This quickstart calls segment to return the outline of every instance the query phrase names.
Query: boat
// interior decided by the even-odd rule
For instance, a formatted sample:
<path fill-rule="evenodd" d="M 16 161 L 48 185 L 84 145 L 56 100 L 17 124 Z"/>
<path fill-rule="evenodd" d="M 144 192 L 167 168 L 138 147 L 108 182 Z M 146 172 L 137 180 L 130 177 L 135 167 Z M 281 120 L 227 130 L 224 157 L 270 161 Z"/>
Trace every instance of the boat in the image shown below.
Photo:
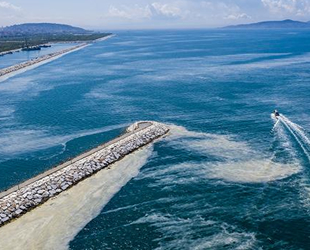
<path fill-rule="evenodd" d="M 45 44 L 44 45 L 40 45 L 41 48 L 47 48 L 51 47 L 51 45 Z"/>
<path fill-rule="evenodd" d="M 278 119 L 280 116 L 280 112 L 279 114 L 278 110 L 274 110 L 272 114 L 274 118 Z"/>
<path fill-rule="evenodd" d="M 22 48 L 22 51 L 30 51 L 41 50 L 41 47 L 39 46 L 34 46 L 30 47 L 26 47 Z"/>

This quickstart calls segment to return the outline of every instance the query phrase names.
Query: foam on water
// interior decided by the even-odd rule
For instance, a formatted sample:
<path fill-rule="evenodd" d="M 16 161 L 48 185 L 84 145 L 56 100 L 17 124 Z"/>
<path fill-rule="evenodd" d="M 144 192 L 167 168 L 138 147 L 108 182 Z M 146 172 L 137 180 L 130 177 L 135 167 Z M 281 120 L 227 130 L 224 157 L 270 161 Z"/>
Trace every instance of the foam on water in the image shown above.
<path fill-rule="evenodd" d="M 219 179 L 230 182 L 239 183 L 263 183 L 283 179 L 288 177 L 301 171 L 301 167 L 296 164 L 283 164 L 277 163 L 264 159 L 258 160 L 228 162 L 214 164 L 205 162 L 206 163 L 198 163 L 190 162 L 174 165 L 166 166 L 160 170 L 150 170 L 141 174 L 140 178 L 153 178 L 155 181 L 148 186 L 153 187 L 159 187 L 166 188 L 173 185 L 190 185 L 194 183 L 201 183 L 205 179 Z"/>
<path fill-rule="evenodd" d="M 20 155 L 28 152 L 32 152 L 40 150 L 49 148 L 54 146 L 61 145 L 65 146 L 67 142 L 80 137 L 101 133 L 108 131 L 125 127 L 128 124 L 122 124 L 115 126 L 109 126 L 102 128 L 90 130 L 82 131 L 76 133 L 64 135 L 51 135 L 50 130 L 52 129 L 46 130 L 31 129 L 10 131 L 1 130 L 2 133 L 0 137 L 0 143 L 2 146 L 0 149 L 0 154 L 6 157 Z"/>
<path fill-rule="evenodd" d="M 279 120 L 275 120 L 275 124 L 272 130 L 272 134 L 273 132 L 275 136 L 275 139 L 286 153 L 287 154 L 291 156 L 289 157 L 296 160 L 297 158 L 296 151 L 293 146 L 292 141 L 289 137 L 289 136 L 285 128 L 286 127 L 281 124 L 281 120 L 277 119 Z"/>
<path fill-rule="evenodd" d="M 24 249 L 55 249 L 59 250 L 68 248 L 68 244 L 74 237 L 88 222 L 99 214 L 102 209 L 109 201 L 127 182 L 138 174 L 141 167 L 146 163 L 148 158 L 152 153 L 152 146 L 148 146 L 129 155 L 109 168 L 104 169 L 93 176 L 81 182 L 67 191 L 62 193 L 54 199 L 50 200 L 41 206 L 28 213 L 22 217 L 0 229 L 0 242 L 1 250 Z M 11 240 L 13 235 L 16 240 Z"/>
<path fill-rule="evenodd" d="M 182 249 L 193 249 L 197 250 L 204 249 L 214 249 L 231 247 L 229 249 L 248 249 L 254 246 L 257 240 L 254 233 L 238 230 L 236 227 L 220 221 L 207 220 L 199 216 L 194 216 L 186 219 L 167 214 L 157 213 L 153 213 L 142 217 L 131 224 L 149 224 L 154 227 L 162 235 L 162 237 L 154 240 L 159 242 L 159 246 L 155 250 L 163 250 L 174 249 L 178 246 L 182 246 Z M 198 235 L 201 231 L 210 233 L 211 235 L 205 234 L 207 235 L 202 237 Z"/>
<path fill-rule="evenodd" d="M 203 162 L 198 164 L 193 162 L 188 162 L 171 166 L 162 170 L 164 173 L 158 172 L 159 175 L 166 176 L 158 181 L 173 181 L 166 174 L 176 172 L 182 173 L 183 177 L 185 173 L 190 172 L 187 178 L 180 178 L 182 182 L 193 180 L 197 177 L 204 176 L 213 179 L 221 179 L 232 182 L 241 182 L 254 183 L 267 182 L 282 179 L 288 177 L 301 171 L 300 165 L 294 161 L 290 163 L 274 162 L 274 154 L 269 156 L 253 149 L 246 143 L 242 141 L 238 141 L 226 135 L 219 135 L 187 131 L 184 127 L 171 126 L 171 136 L 167 139 L 173 147 L 177 147 L 191 151 L 193 150 L 201 153 L 220 157 L 220 161 L 212 162 Z M 198 172 L 193 176 L 194 171 Z M 157 175 L 155 171 L 153 174 Z"/>
<path fill-rule="evenodd" d="M 291 135 L 298 144 L 302 150 L 302 151 L 307 158 L 309 164 L 310 160 L 310 140 L 307 134 L 307 133 L 302 127 L 295 123 L 285 116 L 281 114 L 279 118 L 279 122 L 284 127 L 278 126 L 277 127 L 276 131 L 277 131 L 280 138 L 285 138 L 289 143 L 290 141 L 287 135 L 284 130 L 285 127 L 287 131 L 290 135 Z M 309 171 L 305 171 L 299 183 L 299 191 L 301 199 L 301 201 L 306 209 L 310 212 L 310 186 L 308 172 Z M 297 150 L 292 146 L 290 142 L 287 146 L 290 150 L 290 152 L 293 152 Z"/>
<path fill-rule="evenodd" d="M 229 162 L 222 164 L 218 164 L 211 167 L 207 166 L 206 171 L 208 178 L 217 178 L 235 182 L 243 182 L 256 183 L 273 181 L 283 179 L 287 177 L 297 173 L 301 171 L 301 167 L 296 164 L 285 164 L 277 163 L 267 159 L 256 159 L 256 160 Z"/>
<path fill-rule="evenodd" d="M 280 121 L 282 121 L 282 122 L 294 137 L 299 144 L 305 154 L 310 162 L 310 155 L 309 150 L 310 144 L 310 140 L 307 136 L 306 133 L 301 126 L 298 125 L 289 120 L 288 118 L 283 115 L 280 116 Z"/>
<path fill-rule="evenodd" d="M 7 120 L 13 116 L 13 114 L 15 111 L 14 107 L 11 105 L 3 105 L 3 107 L 0 103 L 0 121 L 3 120 L 1 121 Z"/>
<path fill-rule="evenodd" d="M 203 153 L 218 156 L 225 158 L 235 158 L 237 153 L 244 155 L 249 155 L 254 152 L 249 148 L 245 142 L 239 141 L 235 141 L 231 136 L 225 135 L 221 135 L 205 133 L 189 131 L 182 127 L 172 125 L 171 128 L 172 134 L 170 138 L 171 142 L 170 143 L 176 146 L 181 147 Z M 187 138 L 187 140 L 182 140 L 182 138 Z M 181 140 L 173 140 L 178 138 Z"/>

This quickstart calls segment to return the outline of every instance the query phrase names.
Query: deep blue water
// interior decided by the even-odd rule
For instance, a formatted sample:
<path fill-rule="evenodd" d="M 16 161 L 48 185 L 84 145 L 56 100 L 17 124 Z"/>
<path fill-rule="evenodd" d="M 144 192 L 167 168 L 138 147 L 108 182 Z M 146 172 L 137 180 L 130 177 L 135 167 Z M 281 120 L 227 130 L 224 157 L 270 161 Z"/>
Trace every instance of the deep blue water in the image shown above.
<path fill-rule="evenodd" d="M 6 55 L 0 57 L 0 69 L 8 67 L 22 62 L 30 60 L 34 58 L 38 57 L 52 53 L 69 48 L 76 45 L 78 43 L 54 43 L 56 44 L 51 44 L 52 46 L 48 48 L 42 48 L 41 50 L 37 51 L 21 51 Z"/>
<path fill-rule="evenodd" d="M 103 209 L 99 216 L 93 219 L 75 238 L 70 244 L 70 249 L 309 249 L 310 223 L 310 146 L 307 132 L 310 128 L 310 31 L 250 31 L 198 30 L 194 31 L 141 31 L 119 32 L 116 37 L 93 45 L 0 83 L 0 188 L 4 189 L 118 135 L 128 124 L 138 120 L 154 120 L 173 125 L 173 135 L 155 144 L 153 154 L 138 176 L 121 189 Z M 276 108 L 285 115 L 274 130 L 270 113 Z"/>

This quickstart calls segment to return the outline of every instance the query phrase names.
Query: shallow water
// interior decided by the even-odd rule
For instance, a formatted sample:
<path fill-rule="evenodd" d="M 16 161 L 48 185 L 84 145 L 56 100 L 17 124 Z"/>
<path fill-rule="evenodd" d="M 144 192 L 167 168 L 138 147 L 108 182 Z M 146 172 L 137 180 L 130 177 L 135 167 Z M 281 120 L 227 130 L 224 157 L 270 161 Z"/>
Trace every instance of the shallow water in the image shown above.
<path fill-rule="evenodd" d="M 0 188 L 4 189 L 118 135 L 129 124 L 137 120 L 156 120 L 171 125 L 171 135 L 155 144 L 152 153 L 136 177 L 123 186 L 103 208 L 100 213 L 86 218 L 77 230 L 69 229 L 73 236 L 80 231 L 70 243 L 70 249 L 299 249 L 306 249 L 310 243 L 310 206 L 310 165 L 309 120 L 310 32 L 262 31 L 141 31 L 121 32 L 111 39 L 97 43 L 0 83 Z M 273 130 L 274 123 L 269 114 L 276 108 L 285 115 Z M 52 232 L 51 224 L 46 226 L 45 232 Z"/>

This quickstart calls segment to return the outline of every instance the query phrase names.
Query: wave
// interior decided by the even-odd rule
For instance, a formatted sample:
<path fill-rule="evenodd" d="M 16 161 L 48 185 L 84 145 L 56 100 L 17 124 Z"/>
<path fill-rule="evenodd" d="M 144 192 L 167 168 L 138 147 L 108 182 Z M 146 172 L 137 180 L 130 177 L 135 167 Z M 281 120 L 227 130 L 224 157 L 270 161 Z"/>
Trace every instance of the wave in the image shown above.
<path fill-rule="evenodd" d="M 138 175 L 140 169 L 147 161 L 153 151 L 153 146 L 148 146 L 127 156 L 123 159 L 112 166 L 101 171 L 68 190 L 62 193 L 54 199 L 50 200 L 39 207 L 0 229 L 0 240 L 1 250 L 22 249 L 26 250 L 29 249 L 68 249 L 68 244 L 74 237 L 85 225 L 99 214 L 102 209 L 109 201 L 129 180 Z M 19 240 L 11 240 L 13 235 Z"/>

